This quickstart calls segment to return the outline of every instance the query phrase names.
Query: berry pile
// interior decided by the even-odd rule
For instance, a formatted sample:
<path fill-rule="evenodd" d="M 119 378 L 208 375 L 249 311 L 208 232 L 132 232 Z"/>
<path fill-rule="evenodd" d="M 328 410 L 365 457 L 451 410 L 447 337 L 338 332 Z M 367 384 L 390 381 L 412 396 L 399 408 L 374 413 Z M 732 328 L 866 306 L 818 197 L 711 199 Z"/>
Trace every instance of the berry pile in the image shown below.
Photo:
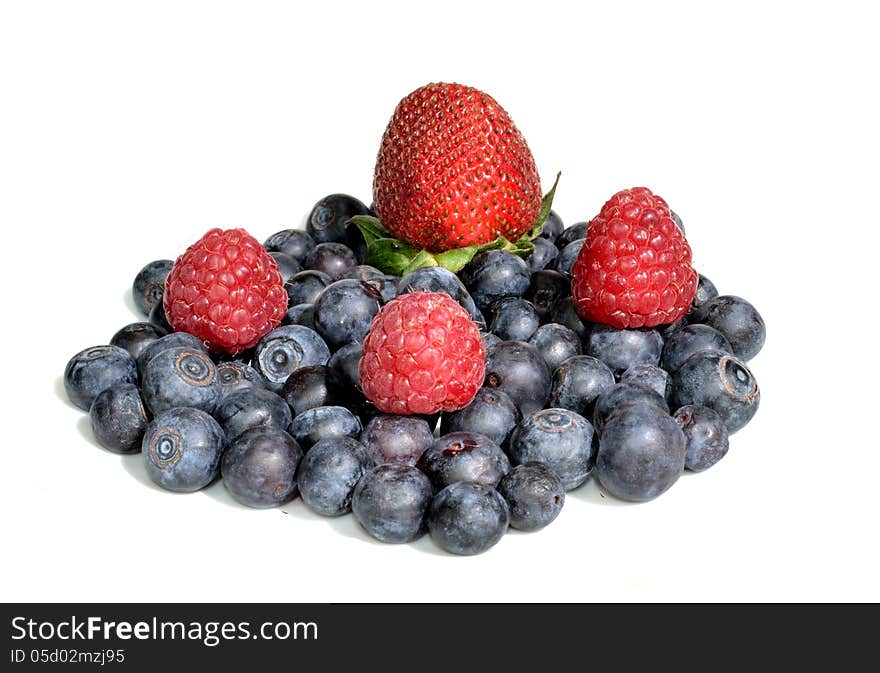
<path fill-rule="evenodd" d="M 305 505 L 322 516 L 352 514 L 368 534 L 383 542 L 409 542 L 428 532 L 439 546 L 453 554 L 479 554 L 498 542 L 510 526 L 525 531 L 541 530 L 559 516 L 567 492 L 593 477 L 613 496 L 631 501 L 648 501 L 668 490 L 685 470 L 704 471 L 727 455 L 730 435 L 746 425 L 758 408 L 761 393 L 746 362 L 760 351 L 766 334 L 763 319 L 750 303 L 733 295 L 720 296 L 710 280 L 694 271 L 681 220 L 660 197 L 641 187 L 616 193 L 591 221 L 566 226 L 546 201 L 537 204 L 533 161 L 524 140 L 501 107 L 483 93 L 456 85 L 430 85 L 403 100 L 380 147 L 372 209 L 354 197 L 334 193 L 315 204 L 304 230 L 280 230 L 261 245 L 243 230 L 211 230 L 177 259 L 152 261 L 134 277 L 133 299 L 146 320 L 122 327 L 107 344 L 85 349 L 69 360 L 63 380 L 71 403 L 89 412 L 96 442 L 115 453 L 142 453 L 146 472 L 157 485 L 174 492 L 196 492 L 220 477 L 232 497 L 248 507 L 276 507 L 300 495 Z M 446 185 L 454 168 L 480 175 L 479 198 L 466 213 L 414 173 L 433 160 L 431 180 Z M 389 237 L 376 212 L 402 237 L 413 222 L 420 223 L 403 242 Z M 430 123 L 401 129 L 423 115 Z M 513 243 L 503 236 L 529 232 Z"/>

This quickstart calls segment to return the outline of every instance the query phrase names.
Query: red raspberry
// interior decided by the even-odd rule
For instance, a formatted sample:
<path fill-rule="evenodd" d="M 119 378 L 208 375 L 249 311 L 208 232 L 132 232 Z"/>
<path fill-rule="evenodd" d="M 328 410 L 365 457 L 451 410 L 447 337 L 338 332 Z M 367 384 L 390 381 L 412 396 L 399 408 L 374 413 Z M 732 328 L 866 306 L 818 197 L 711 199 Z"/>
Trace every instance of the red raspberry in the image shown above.
<path fill-rule="evenodd" d="M 242 229 L 222 230 L 213 228 L 177 259 L 166 280 L 164 295 L 164 308 L 169 322 L 176 331 L 185 331 L 201 339 L 211 351 L 235 354 L 255 345 L 263 335 L 279 325 L 287 310 L 287 297 L 280 272 L 276 263 L 259 242 Z"/>
<path fill-rule="evenodd" d="M 587 239 L 573 267 L 572 292 L 581 315 L 590 321 L 608 324 L 617 328 L 651 327 L 675 322 L 687 312 L 696 292 L 698 276 L 691 264 L 691 250 L 683 234 L 675 225 L 666 202 L 646 188 L 634 188 L 616 193 L 588 225 Z"/>
<path fill-rule="evenodd" d="M 386 304 L 374 319 L 365 341 L 359 372 L 361 386 L 367 398 L 383 412 L 403 415 L 420 414 L 457 410 L 469 404 L 483 383 L 486 353 L 477 327 L 465 309 L 446 294 L 416 292 L 403 295 Z"/>

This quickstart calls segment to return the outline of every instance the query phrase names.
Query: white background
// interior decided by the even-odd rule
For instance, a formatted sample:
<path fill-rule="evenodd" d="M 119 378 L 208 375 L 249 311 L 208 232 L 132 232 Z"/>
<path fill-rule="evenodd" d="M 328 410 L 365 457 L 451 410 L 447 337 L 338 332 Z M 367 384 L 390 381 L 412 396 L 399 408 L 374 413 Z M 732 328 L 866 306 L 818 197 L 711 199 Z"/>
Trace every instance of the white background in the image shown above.
<path fill-rule="evenodd" d="M 459 2 L 438 3 L 8 2 L 0 10 L 0 269 L 2 273 L 3 439 L 0 449 L 0 600 L 133 601 L 880 600 L 877 506 L 880 471 L 877 411 L 878 178 L 877 21 L 868 3 L 740 3 L 717 10 L 713 4 Z M 546 190 L 557 170 L 563 170 L 555 208 L 568 223 L 590 218 L 617 189 L 643 184 L 662 194 L 685 221 L 697 264 L 723 292 L 743 295 L 760 308 L 770 331 L 765 349 L 752 363 L 764 397 L 754 422 L 733 437 L 729 456 L 706 474 L 684 476 L 671 491 L 650 504 L 626 505 L 601 496 L 593 482 L 570 495 L 558 521 L 540 534 L 510 534 L 485 555 L 465 559 L 442 554 L 428 538 L 404 547 L 370 542 L 350 517 L 330 521 L 310 514 L 299 500 L 279 510 L 257 511 L 235 506 L 219 484 L 193 496 L 164 494 L 145 480 L 139 457 L 119 457 L 95 446 L 86 417 L 65 400 L 59 379 L 71 354 L 106 341 L 120 326 L 138 319 L 128 293 L 134 274 L 150 259 L 174 257 L 211 226 L 244 226 L 259 239 L 298 223 L 318 197 L 348 191 L 368 201 L 378 141 L 398 99 L 418 86 L 436 80 L 457 81 L 488 90 L 507 109 L 531 145 Z"/>

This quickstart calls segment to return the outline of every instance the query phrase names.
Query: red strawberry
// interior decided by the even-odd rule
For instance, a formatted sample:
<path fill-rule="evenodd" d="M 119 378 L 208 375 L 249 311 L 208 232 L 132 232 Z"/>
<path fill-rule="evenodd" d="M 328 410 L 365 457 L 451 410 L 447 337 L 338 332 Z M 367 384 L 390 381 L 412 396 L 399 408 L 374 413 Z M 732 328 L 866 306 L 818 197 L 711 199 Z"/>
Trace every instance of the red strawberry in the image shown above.
<path fill-rule="evenodd" d="M 590 321 L 604 323 L 619 328 L 651 327 L 675 322 L 687 312 L 696 292 L 698 276 L 691 264 L 691 250 L 681 230 L 676 226 L 666 202 L 646 188 L 636 188 L 616 193 L 588 225 L 587 239 L 573 267 L 572 293 L 582 316 Z"/>
<path fill-rule="evenodd" d="M 373 190 L 374 206 L 381 221 L 391 234 L 417 248 L 436 252 L 489 242 L 501 235 L 514 242 L 536 223 L 541 203 L 540 181 L 533 157 L 523 137 L 503 108 L 489 95 L 476 89 L 458 84 L 436 83 L 417 89 L 399 103 L 383 137 L 376 164 Z"/>

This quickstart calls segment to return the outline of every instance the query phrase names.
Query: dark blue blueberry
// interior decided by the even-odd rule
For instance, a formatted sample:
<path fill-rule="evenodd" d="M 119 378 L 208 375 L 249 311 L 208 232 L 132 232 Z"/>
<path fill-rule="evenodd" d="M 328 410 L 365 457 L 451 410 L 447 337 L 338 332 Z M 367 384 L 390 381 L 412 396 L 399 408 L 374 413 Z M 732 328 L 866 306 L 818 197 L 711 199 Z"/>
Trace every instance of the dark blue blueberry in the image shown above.
<path fill-rule="evenodd" d="M 561 250 L 574 241 L 585 239 L 587 236 L 588 223 L 584 222 L 579 222 L 566 227 L 557 238 L 555 242 L 558 248 Z"/>
<path fill-rule="evenodd" d="M 524 419 L 514 432 L 510 440 L 509 455 L 514 465 L 535 461 L 543 463 L 559 475 L 566 490 L 574 489 L 584 483 L 589 476 L 594 464 L 593 445 L 593 426 L 581 415 L 566 409 L 558 408 L 549 408 L 537 412 Z"/>
<path fill-rule="evenodd" d="M 291 410 L 282 398 L 269 390 L 258 388 L 251 388 L 233 393 L 223 398 L 216 407 L 213 414 L 224 430 L 227 440 L 231 441 L 247 430 L 256 427 L 270 427 L 285 431 L 292 420 Z"/>
<path fill-rule="evenodd" d="M 542 231 L 538 238 L 554 243 L 564 230 L 565 228 L 563 221 L 555 211 L 551 210 L 549 215 L 542 227 Z"/>
<path fill-rule="evenodd" d="M 128 351 L 136 361 L 140 354 L 148 347 L 167 334 L 165 330 L 150 323 L 146 322 L 137 322 L 125 326 L 115 333 L 110 341 L 110 345 L 121 347 Z"/>
<path fill-rule="evenodd" d="M 540 325 L 540 319 L 535 308 L 532 303 L 520 297 L 507 297 L 499 300 L 492 306 L 493 315 L 489 327 L 492 333 L 496 334 L 502 341 L 527 341 Z"/>
<path fill-rule="evenodd" d="M 417 465 L 429 478 L 437 491 L 458 481 L 467 481 L 479 483 L 494 487 L 510 469 L 509 459 L 497 444 L 487 436 L 465 430 L 444 435 L 434 441 L 432 445 L 420 458 Z"/>
<path fill-rule="evenodd" d="M 529 269 L 533 273 L 545 269 L 554 262 L 559 253 L 558 248 L 549 240 L 542 238 L 538 238 L 533 241 L 534 249 L 533 253 L 526 259 Z"/>
<path fill-rule="evenodd" d="M 274 259 L 277 264 L 283 280 L 286 283 L 296 274 L 302 271 L 300 263 L 293 257 L 284 253 L 272 251 L 268 254 Z"/>
<path fill-rule="evenodd" d="M 323 198 L 315 204 L 306 221 L 306 230 L 316 243 L 333 242 L 346 243 L 346 222 L 354 216 L 370 214 L 367 206 L 356 198 L 345 194 L 332 194 Z"/>
<path fill-rule="evenodd" d="M 761 350 L 766 337 L 766 328 L 762 317 L 750 303 L 740 297 L 729 295 L 724 295 L 708 300 L 698 307 L 689 318 L 690 323 L 704 324 L 714 328 L 723 334 L 732 346 L 734 355 L 747 362 Z"/>
<path fill-rule="evenodd" d="M 591 356 L 580 355 L 568 359 L 561 363 L 553 373 L 550 397 L 548 403 L 551 407 L 565 408 L 584 416 L 591 414 L 594 402 L 603 393 L 614 387 L 615 381 L 613 373 L 603 362 Z"/>
<path fill-rule="evenodd" d="M 285 318 L 281 321 L 283 325 L 299 325 L 315 330 L 314 317 L 314 304 L 298 304 L 288 308 Z"/>
<path fill-rule="evenodd" d="M 199 350 L 182 347 L 164 350 L 151 359 L 144 369 L 141 383 L 143 399 L 147 408 L 155 415 L 174 407 L 191 407 L 212 413 L 222 396 L 222 389 L 216 366 L 207 354 Z"/>
<path fill-rule="evenodd" d="M 446 487 L 435 496 L 428 511 L 427 524 L 432 539 L 445 551 L 461 555 L 475 555 L 486 551 L 498 543 L 509 527 L 509 513 L 506 501 L 492 486 L 470 482 L 457 482 Z"/>
<path fill-rule="evenodd" d="M 663 368 L 669 372 L 674 373 L 691 355 L 704 350 L 719 350 L 729 353 L 733 352 L 732 346 L 723 334 L 714 328 L 701 324 L 694 324 L 681 327 L 670 334 L 663 348 L 661 362 Z"/>
<path fill-rule="evenodd" d="M 653 390 L 665 398 L 668 397 L 671 386 L 671 378 L 668 372 L 660 367 L 647 364 L 639 364 L 631 367 L 625 371 L 621 377 L 621 383 L 631 383 L 644 386 Z"/>
<path fill-rule="evenodd" d="M 247 431 L 228 444 L 221 462 L 221 472 L 224 485 L 235 500 L 244 505 L 256 508 L 268 508 L 283 504 L 296 497 L 297 487 L 295 475 L 303 453 L 296 441 L 288 434 L 275 428 L 258 427 Z"/>
<path fill-rule="evenodd" d="M 698 283 L 696 293 L 692 305 L 694 307 L 698 307 L 708 301 L 715 298 L 719 295 L 718 291 L 712 281 L 702 274 L 698 274 Z"/>
<path fill-rule="evenodd" d="M 418 417 L 381 414 L 370 420 L 361 436 L 360 441 L 367 447 L 375 464 L 393 463 L 414 466 L 422 454 L 433 444 L 433 434 L 428 422 Z"/>
<path fill-rule="evenodd" d="M 327 365 L 311 365 L 296 369 L 290 374 L 281 391 L 281 395 L 296 416 L 310 409 L 322 406 L 335 405 L 348 406 L 356 393 L 350 387 L 336 370 Z"/>
<path fill-rule="evenodd" d="M 222 362 L 217 364 L 217 372 L 221 387 L 221 399 L 233 393 L 243 390 L 264 387 L 264 381 L 258 372 L 252 367 L 242 362 L 232 361 L 227 362 Z"/>
<path fill-rule="evenodd" d="M 505 250 L 494 249 L 480 252 L 462 269 L 460 276 L 464 284 L 468 289 L 477 307 L 482 310 L 488 309 L 495 302 L 505 297 L 522 296 L 529 286 L 530 276 L 528 264 L 521 258 Z"/>
<path fill-rule="evenodd" d="M 657 331 L 652 329 L 619 329 L 603 324 L 594 324 L 585 343 L 586 353 L 604 361 L 617 377 L 632 366 L 638 364 L 659 364 L 663 347 L 663 339 Z"/>
<path fill-rule="evenodd" d="M 66 365 L 64 375 L 64 386 L 68 397 L 73 404 L 82 409 L 88 411 L 92 403 L 99 393 L 113 385 L 120 383 L 137 383 L 138 377 L 135 361 L 128 351 L 117 346 L 104 345 L 88 348 L 74 355 Z"/>
<path fill-rule="evenodd" d="M 612 416 L 622 409 L 633 405 L 654 406 L 665 414 L 669 414 L 669 406 L 664 397 L 654 390 L 635 383 L 619 383 L 600 395 L 595 402 L 593 417 L 593 424 L 596 431 L 601 435 L 605 425 Z"/>
<path fill-rule="evenodd" d="M 544 407 L 549 396 L 551 373 L 541 353 L 533 346 L 527 343 L 516 341 L 506 341 L 495 345 L 487 355 L 484 385 L 489 388 L 499 389 L 507 394 L 520 410 L 521 414 L 525 417 Z"/>
<path fill-rule="evenodd" d="M 292 257 L 300 263 L 304 261 L 308 253 L 315 248 L 315 241 L 304 231 L 291 229 L 287 229 L 278 232 L 269 237 L 264 244 L 267 251 L 272 252 L 280 252 L 288 255 Z"/>
<path fill-rule="evenodd" d="M 573 331 L 562 325 L 554 323 L 548 323 L 540 327 L 528 340 L 543 356 L 551 372 L 566 360 L 572 357 L 582 354 L 582 347 L 580 339 Z"/>
<path fill-rule="evenodd" d="M 313 270 L 307 270 L 299 273 L 292 277 L 285 285 L 285 289 L 288 295 L 288 306 L 291 307 L 300 304 L 313 304 L 318 295 L 322 292 L 324 288 L 332 283 L 333 279 L 325 273 Z"/>
<path fill-rule="evenodd" d="M 580 253 L 585 243 L 585 239 L 579 239 L 570 243 L 563 248 L 558 257 L 554 260 L 553 269 L 569 278 L 572 278 L 572 268 Z"/>
<path fill-rule="evenodd" d="M 296 416 L 287 430 L 300 444 L 303 449 L 308 451 L 310 447 L 322 440 L 337 437 L 345 437 L 358 438 L 362 431 L 361 421 L 347 408 L 340 406 L 321 406 L 312 408 Z"/>
<path fill-rule="evenodd" d="M 547 322 L 562 300 L 571 295 L 571 279 L 558 272 L 551 270 L 543 270 L 532 274 L 529 286 L 523 297 L 533 303 L 542 322 Z"/>
<path fill-rule="evenodd" d="M 263 377 L 266 383 L 266 387 L 274 392 L 280 392 L 289 375 L 300 367 L 326 364 L 330 356 L 329 348 L 317 332 L 299 325 L 287 325 L 276 328 L 265 335 L 258 343 L 254 355 L 253 366 Z"/>
<path fill-rule="evenodd" d="M 561 299 L 556 307 L 549 316 L 549 321 L 563 325 L 574 331 L 583 341 L 589 330 L 589 325 L 583 321 L 578 311 L 574 298 L 569 296 Z"/>
<path fill-rule="evenodd" d="M 690 405 L 701 405 L 711 408 L 723 418 L 729 434 L 732 434 L 746 425 L 757 411 L 760 401 L 760 392 L 756 380 L 744 362 L 732 355 L 719 351 L 703 351 L 693 355 L 684 362 L 673 375 L 673 381 L 670 398 L 675 407 Z"/>
<path fill-rule="evenodd" d="M 200 350 L 207 353 L 204 343 L 196 337 L 186 332 L 174 332 L 158 339 L 141 351 L 137 358 L 137 369 L 142 375 L 147 363 L 154 357 L 161 352 L 173 348 L 187 348 Z"/>
<path fill-rule="evenodd" d="M 103 390 L 95 399 L 90 408 L 91 425 L 96 439 L 101 446 L 116 453 L 134 453 L 140 450 L 141 442 L 147 423 L 146 414 L 138 387 L 131 383 L 119 383 Z"/>
<path fill-rule="evenodd" d="M 345 238 L 344 242 L 354 253 L 358 264 L 364 264 L 367 252 L 367 246 L 363 235 L 359 228 L 354 223 L 348 223 L 345 229 Z M 371 211 L 371 216 L 375 216 Z"/>
<path fill-rule="evenodd" d="M 707 469 L 719 461 L 727 454 L 729 447 L 729 435 L 724 421 L 718 413 L 707 407 L 695 405 L 687 405 L 677 410 L 673 417 L 682 429 L 686 442 L 686 456 L 685 467 L 692 471 L 699 472 Z"/>
<path fill-rule="evenodd" d="M 412 541 L 423 535 L 425 528 L 425 515 L 432 498 L 433 490 L 429 478 L 413 466 L 396 464 L 384 464 L 371 469 L 358 481 L 352 496 L 352 511 L 355 518 L 368 534 L 384 543 L 403 543 Z"/>
<path fill-rule="evenodd" d="M 481 340 L 487 352 L 497 344 L 503 341 L 500 337 L 495 334 L 491 332 L 487 332 L 481 335 Z"/>
<path fill-rule="evenodd" d="M 191 492 L 199 490 L 216 479 L 225 441 L 225 437 L 221 427 L 211 416 L 200 410 L 187 407 L 176 407 L 161 412 L 147 425 L 142 442 L 143 461 L 148 475 L 160 487 L 177 492 Z"/>
<path fill-rule="evenodd" d="M 359 378 L 359 366 L 363 351 L 363 344 L 355 342 L 343 346 L 332 355 L 327 365 L 335 370 L 342 378 L 343 383 L 359 391 L 361 390 Z"/>
<path fill-rule="evenodd" d="M 165 313 L 163 301 L 159 301 L 154 305 L 149 314 L 148 320 L 152 324 L 168 332 L 172 332 L 173 329 L 169 322 Z"/>
<path fill-rule="evenodd" d="M 314 302 L 314 315 L 315 329 L 333 350 L 354 341 L 362 342 L 369 330 L 373 320 L 381 306 L 381 295 L 376 288 L 364 282 L 353 279 L 337 281 L 326 287 Z"/>
<path fill-rule="evenodd" d="M 685 233 L 685 228 L 682 220 L 680 216 L 675 212 L 670 210 L 670 215 L 676 225 L 682 233 Z"/>
<path fill-rule="evenodd" d="M 556 473 L 544 464 L 539 462 L 528 462 L 515 467 L 499 482 L 498 491 L 508 504 L 510 516 L 510 526 L 519 530 L 532 531 L 542 529 L 554 521 L 562 509 L 565 499 L 565 489 L 561 479 Z"/>
<path fill-rule="evenodd" d="M 365 447 L 359 442 L 349 437 L 335 437 L 322 440 L 314 445 L 305 455 L 299 465 L 297 473 L 298 490 L 305 504 L 316 513 L 326 516 L 337 516 L 350 512 L 353 492 L 356 485 L 363 475 L 374 465 Z"/>
<path fill-rule="evenodd" d="M 315 270 L 320 271 L 328 275 L 334 280 L 338 279 L 350 268 L 357 265 L 357 260 L 352 250 L 347 246 L 341 243 L 327 242 L 329 243 L 319 243 L 306 257 L 304 261 L 304 267 L 309 270 Z"/>
<path fill-rule="evenodd" d="M 667 413 L 654 405 L 628 405 L 609 419 L 600 438 L 596 469 L 597 477 L 604 488 L 613 495 L 624 500 L 642 502 L 655 498 L 670 488 L 683 472 L 686 454 L 686 443 L 681 428 Z"/>
<path fill-rule="evenodd" d="M 149 316 L 154 306 L 162 303 L 165 281 L 173 265 L 173 260 L 164 259 L 150 262 L 135 277 L 132 288 L 133 300 L 139 311 L 145 316 Z"/>
<path fill-rule="evenodd" d="M 361 264 L 350 268 L 340 277 L 340 280 L 351 279 L 362 281 L 369 281 L 379 279 L 385 279 L 386 275 L 381 270 L 369 265 Z"/>
<path fill-rule="evenodd" d="M 481 328 L 485 327 L 485 320 L 462 281 L 452 272 L 442 267 L 435 266 L 420 268 L 402 277 L 399 281 L 397 289 L 399 295 L 414 291 L 435 292 L 444 292 L 457 301 L 469 314 Z"/>
<path fill-rule="evenodd" d="M 445 435 L 462 431 L 470 431 L 484 435 L 500 446 L 505 446 L 510 435 L 522 418 L 520 411 L 508 395 L 500 390 L 485 388 L 481 388 L 470 403 L 462 409 L 441 415 L 440 432 Z"/>
<path fill-rule="evenodd" d="M 689 324 L 689 315 L 685 315 L 674 323 L 659 325 L 654 328 L 659 332 L 664 341 L 669 338 L 670 335 L 679 329 Z"/>

